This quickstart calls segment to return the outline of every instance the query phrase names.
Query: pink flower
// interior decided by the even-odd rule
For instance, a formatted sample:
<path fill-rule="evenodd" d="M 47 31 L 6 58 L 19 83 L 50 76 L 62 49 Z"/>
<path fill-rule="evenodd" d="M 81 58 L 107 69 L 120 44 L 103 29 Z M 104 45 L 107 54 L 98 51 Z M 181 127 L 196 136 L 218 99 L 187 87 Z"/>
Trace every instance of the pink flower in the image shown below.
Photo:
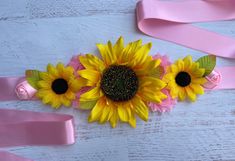
<path fill-rule="evenodd" d="M 81 62 L 79 60 L 79 56 L 83 55 L 82 54 L 78 54 L 80 55 L 73 56 L 68 64 L 68 66 L 70 66 L 74 68 L 74 75 L 76 75 L 79 79 L 79 75 L 77 73 L 78 70 L 82 70 L 86 68 L 81 64 Z M 86 92 L 91 88 L 89 87 L 85 87 L 81 89 L 76 95 L 76 99 L 72 102 L 72 106 L 74 107 L 78 107 L 79 105 L 79 101 L 78 101 L 80 97 L 80 95 Z"/>
<path fill-rule="evenodd" d="M 157 54 L 153 56 L 153 59 L 161 59 L 161 62 L 160 67 L 162 67 L 163 71 L 162 76 L 161 74 L 161 79 L 166 72 L 168 66 L 172 64 L 171 63 L 166 55 L 163 56 L 159 54 Z"/>
<path fill-rule="evenodd" d="M 168 90 L 166 89 L 162 89 L 162 91 L 166 96 L 167 94 L 167 98 L 163 100 L 161 101 L 163 102 L 156 104 L 158 103 L 151 103 L 153 102 L 149 103 L 149 105 L 150 109 L 154 112 L 157 112 L 162 113 L 170 111 L 172 108 L 176 103 L 176 99 L 173 99 L 170 95 Z M 167 67 L 171 65 L 171 63 L 166 55 L 163 56 L 159 54 L 157 54 L 153 56 L 153 59 L 160 59 L 161 61 L 160 67 L 161 67 L 163 72 L 162 73 L 160 77 L 161 79 L 164 76 L 167 70 Z"/>
<path fill-rule="evenodd" d="M 207 81 L 203 86 L 204 88 L 211 89 L 216 88 L 214 87 L 218 86 L 221 81 L 221 75 L 218 71 L 214 70 L 209 74 L 209 75 L 205 77 Z"/>
<path fill-rule="evenodd" d="M 83 55 L 82 54 L 78 54 L 80 55 L 73 56 L 68 64 L 68 66 L 70 66 L 74 68 L 74 75 L 78 77 L 79 77 L 77 73 L 78 70 L 82 70 L 86 68 L 81 64 L 81 62 L 79 60 L 79 56 Z"/>
<path fill-rule="evenodd" d="M 176 99 L 173 99 L 170 95 L 169 91 L 166 89 L 162 89 L 162 91 L 166 96 L 167 94 L 167 98 L 162 101 L 163 102 L 156 104 L 158 103 L 154 103 L 150 102 L 149 105 L 149 106 L 153 112 L 157 112 L 162 113 L 170 111 L 176 103 Z"/>
<path fill-rule="evenodd" d="M 35 99 L 33 98 L 35 94 L 37 91 L 38 90 L 34 89 L 26 80 L 20 83 L 16 86 L 15 91 L 16 94 L 20 100 L 28 100 Z"/>

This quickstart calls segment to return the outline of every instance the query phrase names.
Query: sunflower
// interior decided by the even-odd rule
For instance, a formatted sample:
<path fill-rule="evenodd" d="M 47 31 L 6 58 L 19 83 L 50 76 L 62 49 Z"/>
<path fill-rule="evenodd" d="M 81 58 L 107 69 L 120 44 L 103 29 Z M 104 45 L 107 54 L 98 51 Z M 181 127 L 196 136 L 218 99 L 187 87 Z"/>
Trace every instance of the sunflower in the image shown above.
<path fill-rule="evenodd" d="M 200 68 L 198 62 L 193 62 L 191 56 L 187 56 L 182 60 L 183 59 L 178 59 L 175 63 L 168 67 L 167 72 L 163 79 L 167 84 L 167 87 L 170 91 L 171 96 L 174 98 L 178 97 L 179 100 L 182 101 L 186 99 L 187 96 L 191 101 L 195 101 L 196 99 L 196 95 L 199 94 L 204 94 L 204 89 L 202 86 L 206 81 L 206 80 L 203 76 L 205 72 L 205 68 Z"/>
<path fill-rule="evenodd" d="M 124 46 L 124 42 L 122 37 L 120 37 L 114 46 L 110 41 L 106 44 L 97 44 L 102 60 L 94 55 L 88 54 L 79 57 L 79 60 L 86 69 L 78 71 L 80 78 L 85 82 L 84 85 L 93 88 L 80 96 L 80 104 L 86 103 L 91 106 L 85 109 L 92 109 L 88 121 L 90 122 L 99 121 L 100 124 L 109 121 L 112 127 L 116 127 L 118 120 L 128 123 L 133 127 L 136 127 L 136 120 L 135 115 L 139 116 L 142 120 L 147 121 L 148 119 L 148 103 L 151 102 L 159 103 L 167 97 L 161 91 L 166 85 L 163 81 L 156 77 L 154 73 L 155 73 L 161 61 L 159 60 L 153 60 L 152 56 L 147 55 L 151 48 L 151 43 L 143 45 L 142 44 L 141 40 L 129 43 L 125 48 Z"/>
<path fill-rule="evenodd" d="M 39 81 L 38 82 L 38 86 L 39 88 L 37 93 L 37 97 L 41 98 L 43 103 L 46 104 L 51 104 L 53 108 L 58 108 L 62 105 L 66 106 L 70 106 L 71 105 L 71 101 L 75 99 L 76 95 L 76 91 L 77 93 L 80 88 L 79 85 L 80 82 L 75 77 L 73 73 L 74 73 L 74 69 L 71 67 L 64 67 L 63 63 L 58 63 L 56 67 L 50 64 L 48 64 L 47 68 L 47 72 L 40 72 L 40 76 L 41 80 Z"/>

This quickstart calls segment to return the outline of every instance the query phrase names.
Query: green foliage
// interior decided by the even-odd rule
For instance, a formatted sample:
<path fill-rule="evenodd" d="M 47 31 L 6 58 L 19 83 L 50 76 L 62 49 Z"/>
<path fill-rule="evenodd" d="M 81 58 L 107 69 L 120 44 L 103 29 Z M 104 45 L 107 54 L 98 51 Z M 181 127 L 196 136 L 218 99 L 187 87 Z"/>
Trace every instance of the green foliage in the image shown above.
<path fill-rule="evenodd" d="M 199 63 L 199 67 L 202 68 L 206 69 L 205 70 L 204 77 L 208 75 L 212 72 L 215 67 L 216 63 L 216 56 L 212 55 L 206 55 L 208 56 L 204 56 L 200 58 L 195 62 L 198 62 Z"/>
<path fill-rule="evenodd" d="M 39 88 L 37 84 L 39 83 L 37 82 L 41 80 L 40 75 L 40 71 L 36 70 L 26 70 L 25 74 L 26 78 L 26 79 L 31 86 L 36 89 L 38 89 Z"/>

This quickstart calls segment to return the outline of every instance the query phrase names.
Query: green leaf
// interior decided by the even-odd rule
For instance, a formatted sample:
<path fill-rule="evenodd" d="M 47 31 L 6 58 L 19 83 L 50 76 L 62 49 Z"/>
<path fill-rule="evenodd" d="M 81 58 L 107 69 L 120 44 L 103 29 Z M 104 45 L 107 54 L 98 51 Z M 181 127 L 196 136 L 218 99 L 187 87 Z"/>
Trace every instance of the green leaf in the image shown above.
<path fill-rule="evenodd" d="M 40 75 L 40 71 L 36 70 L 26 70 L 25 74 L 26 78 L 26 79 L 31 86 L 36 89 L 40 89 L 39 88 L 37 84 L 39 83 L 37 82 L 41 80 Z"/>
<path fill-rule="evenodd" d="M 153 71 L 149 74 L 154 77 L 160 78 L 164 72 L 164 68 L 160 66 L 159 66 L 156 68 L 157 69 Z"/>
<path fill-rule="evenodd" d="M 216 56 L 212 55 L 206 55 L 208 56 L 204 56 L 200 58 L 195 62 L 198 62 L 199 63 L 199 67 L 202 68 L 206 69 L 205 70 L 204 77 L 208 75 L 212 72 L 215 67 L 216 63 Z"/>
<path fill-rule="evenodd" d="M 97 101 L 96 99 L 95 101 L 91 101 L 79 102 L 79 108 L 84 110 L 88 110 L 93 108 L 95 105 Z"/>

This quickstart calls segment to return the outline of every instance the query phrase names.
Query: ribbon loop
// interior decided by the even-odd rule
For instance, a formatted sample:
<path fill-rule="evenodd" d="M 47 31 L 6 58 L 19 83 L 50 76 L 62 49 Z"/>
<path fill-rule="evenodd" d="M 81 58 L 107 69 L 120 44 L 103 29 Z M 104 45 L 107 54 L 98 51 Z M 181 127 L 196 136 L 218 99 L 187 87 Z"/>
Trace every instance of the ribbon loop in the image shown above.
<path fill-rule="evenodd" d="M 155 0 L 142 0 L 137 3 L 137 23 L 139 29 L 144 33 L 150 36 L 161 39 L 169 41 L 194 49 L 218 56 L 222 57 L 231 58 L 235 59 L 235 40 L 229 37 L 225 36 L 200 28 L 191 25 L 188 23 L 197 22 L 202 22 L 222 20 L 228 20 L 235 19 L 235 0 L 202 0 L 194 1 L 192 0 L 176 2 L 166 2 Z"/>

